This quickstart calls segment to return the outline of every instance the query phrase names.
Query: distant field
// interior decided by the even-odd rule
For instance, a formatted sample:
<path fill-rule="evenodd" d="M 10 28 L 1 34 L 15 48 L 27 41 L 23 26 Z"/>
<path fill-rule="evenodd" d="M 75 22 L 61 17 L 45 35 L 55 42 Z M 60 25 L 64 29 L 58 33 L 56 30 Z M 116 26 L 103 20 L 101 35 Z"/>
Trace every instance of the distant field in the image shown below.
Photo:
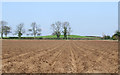
<path fill-rule="evenodd" d="M 71 35 L 67 37 L 70 38 L 96 38 L 94 37 L 83 36 L 75 35 Z M 47 36 L 41 36 L 39 37 L 46 38 L 57 38 L 57 36 L 55 35 L 49 35 Z M 61 35 L 60 38 L 64 38 L 64 35 Z"/>
<path fill-rule="evenodd" d="M 64 39 L 64 35 L 61 35 L 59 39 L 57 39 L 57 36 L 55 35 L 50 35 L 46 36 L 36 36 L 35 39 L 46 40 L 44 39 L 50 40 L 105 40 L 101 38 L 103 37 L 91 36 L 86 36 L 72 35 L 68 36 L 67 39 Z M 20 38 L 16 37 L 5 37 L 2 39 L 15 39 L 16 40 Z M 32 37 L 28 36 L 29 37 L 21 37 L 21 39 L 34 39 L 33 35 Z M 112 39 L 108 39 L 106 40 L 110 40 Z"/>
<path fill-rule="evenodd" d="M 91 36 L 83 36 L 75 35 L 71 35 L 67 37 L 70 38 L 97 38 L 99 37 Z M 50 35 L 46 36 L 38 36 L 35 38 L 57 38 L 57 36 L 55 35 Z M 4 37 L 6 40 L 6 38 L 10 38 L 10 39 L 15 37 Z M 60 38 L 64 38 L 64 35 L 61 35 Z M 21 37 L 24 38 L 34 38 L 32 37 Z M 16 36 L 15 38 L 17 38 Z M 1 37 L 0 36 L 0 38 L 1 38 Z"/>

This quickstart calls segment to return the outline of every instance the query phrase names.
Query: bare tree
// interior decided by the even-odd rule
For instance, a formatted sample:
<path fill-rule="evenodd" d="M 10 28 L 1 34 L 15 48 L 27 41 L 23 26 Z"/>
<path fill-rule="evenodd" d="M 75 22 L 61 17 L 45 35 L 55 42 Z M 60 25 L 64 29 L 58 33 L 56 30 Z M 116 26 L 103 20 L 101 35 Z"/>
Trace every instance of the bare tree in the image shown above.
<path fill-rule="evenodd" d="M 8 35 L 11 31 L 10 32 L 11 28 L 8 26 L 3 26 L 3 35 L 4 33 L 7 38 L 7 33 Z"/>
<path fill-rule="evenodd" d="M 17 26 L 16 31 L 16 33 L 14 34 L 18 35 L 19 39 L 21 39 L 21 37 L 25 32 L 24 28 L 24 24 L 22 23 L 21 23 Z"/>
<path fill-rule="evenodd" d="M 70 26 L 68 29 L 68 36 L 70 36 L 72 31 Z"/>
<path fill-rule="evenodd" d="M 0 21 L 0 27 L 1 39 L 3 38 L 3 29 L 4 31 L 3 27 L 8 24 L 6 21 Z"/>
<path fill-rule="evenodd" d="M 57 23 L 51 25 L 53 32 L 57 37 L 59 40 L 61 33 L 61 22 L 57 21 L 59 22 L 55 22 Z"/>
<path fill-rule="evenodd" d="M 36 23 L 37 22 L 33 22 L 31 25 L 32 29 L 27 30 L 33 33 L 30 35 L 34 35 L 34 40 L 36 36 L 40 36 L 41 34 L 41 30 L 42 32 L 41 28 L 39 28 Z"/>
<path fill-rule="evenodd" d="M 62 28 L 63 26 L 63 31 L 62 31 L 64 35 L 64 38 L 67 39 L 67 36 L 70 35 L 71 31 L 71 26 L 70 28 L 69 22 L 64 22 Z"/>

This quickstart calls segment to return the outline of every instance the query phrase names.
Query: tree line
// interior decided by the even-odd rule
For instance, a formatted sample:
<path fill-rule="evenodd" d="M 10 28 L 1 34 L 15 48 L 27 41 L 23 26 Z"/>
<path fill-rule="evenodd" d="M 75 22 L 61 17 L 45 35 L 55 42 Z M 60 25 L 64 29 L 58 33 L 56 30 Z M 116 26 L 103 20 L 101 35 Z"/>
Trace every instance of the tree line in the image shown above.
<path fill-rule="evenodd" d="M 67 38 L 70 34 L 72 32 L 69 22 L 64 22 L 62 23 L 59 21 L 51 25 L 53 31 L 52 35 L 56 35 L 59 40 L 61 33 L 63 33 L 64 37 L 64 39 L 68 39 Z"/>
<path fill-rule="evenodd" d="M 51 28 L 53 32 L 52 31 L 52 35 L 56 35 L 57 39 L 60 39 L 60 36 L 63 35 L 64 35 L 64 39 L 67 39 L 68 37 L 71 33 L 72 32 L 69 22 L 62 22 L 58 21 L 56 22 L 52 24 L 51 23 Z M 42 29 L 41 28 L 36 22 L 33 22 L 33 24 L 32 22 L 30 26 L 32 27 L 27 29 L 27 31 L 30 33 L 26 34 L 27 36 L 30 35 L 34 37 L 35 40 L 36 36 L 40 36 L 41 34 Z M 9 26 L 7 25 L 9 24 L 5 21 L 0 21 L 0 27 L 1 38 L 2 40 L 4 34 L 6 38 L 8 34 L 13 32 L 11 30 L 13 29 Z M 25 32 L 24 23 L 19 23 L 21 24 L 16 25 L 16 29 L 13 33 L 13 34 L 18 36 L 19 39 L 21 39 L 21 37 L 24 33 L 25 35 Z M 103 35 L 103 37 L 101 38 L 106 39 L 111 39 L 116 40 L 120 39 L 120 32 L 117 30 L 114 34 L 114 36 L 113 34 L 111 38 L 109 35 Z"/>
<path fill-rule="evenodd" d="M 103 35 L 103 39 L 109 39 L 116 40 L 120 40 L 120 31 L 117 30 L 112 36 L 107 35 Z"/>
<path fill-rule="evenodd" d="M 70 34 L 72 32 L 69 22 L 63 22 L 63 23 L 59 21 L 58 21 L 53 24 L 51 24 L 51 27 L 53 31 L 52 35 L 56 35 L 59 40 L 60 37 L 62 33 L 64 35 L 64 39 L 68 39 L 67 38 Z M 41 34 L 42 29 L 40 27 L 36 22 L 34 22 L 31 24 L 31 28 L 27 29 L 28 32 L 30 32 L 26 35 L 32 35 L 34 38 L 35 40 L 36 36 L 40 36 Z M 6 21 L 0 21 L 0 27 L 1 38 L 2 40 L 4 34 L 7 38 L 7 35 L 10 33 L 12 33 L 10 25 L 9 27 L 8 24 Z M 18 36 L 19 39 L 21 39 L 21 37 L 24 33 L 25 35 L 25 32 L 24 23 L 21 23 L 17 25 L 16 28 L 16 29 L 13 34 Z"/>

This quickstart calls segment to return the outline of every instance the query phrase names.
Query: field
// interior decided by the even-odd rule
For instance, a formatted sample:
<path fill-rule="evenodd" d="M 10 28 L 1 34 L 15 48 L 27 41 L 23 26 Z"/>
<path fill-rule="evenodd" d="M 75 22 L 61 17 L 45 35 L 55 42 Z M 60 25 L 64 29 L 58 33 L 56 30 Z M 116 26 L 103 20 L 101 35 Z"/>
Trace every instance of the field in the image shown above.
<path fill-rule="evenodd" d="M 98 39 L 96 40 L 100 39 L 99 40 L 103 37 L 93 36 L 84 36 L 74 35 L 70 35 L 66 38 L 69 38 L 76 39 L 74 38 L 78 39 L 76 38 L 87 39 L 94 39 L 92 40 Z M 47 39 L 56 38 L 58 37 L 55 35 L 48 35 L 46 36 L 37 36 L 34 38 L 39 39 L 44 39 L 49 38 Z M 25 37 L 20 37 L 23 39 L 34 39 L 33 35 L 32 37 L 27 36 Z M 4 37 L 4 39 L 20 39 L 17 37 Z M 64 37 L 64 35 L 62 35 L 61 34 L 60 39 L 63 39 Z"/>
<path fill-rule="evenodd" d="M 85 36 L 73 35 L 69 35 L 68 38 L 97 38 L 95 37 Z M 57 36 L 55 35 L 49 35 L 47 36 L 41 36 L 39 37 L 46 38 L 57 38 Z M 64 35 L 61 35 L 60 38 L 64 38 Z"/>
<path fill-rule="evenodd" d="M 86 41 L 88 40 L 3 40 L 2 49 L 2 72 L 5 73 L 117 73 L 118 71 L 118 45 L 117 41 L 106 41 L 92 40 Z"/>

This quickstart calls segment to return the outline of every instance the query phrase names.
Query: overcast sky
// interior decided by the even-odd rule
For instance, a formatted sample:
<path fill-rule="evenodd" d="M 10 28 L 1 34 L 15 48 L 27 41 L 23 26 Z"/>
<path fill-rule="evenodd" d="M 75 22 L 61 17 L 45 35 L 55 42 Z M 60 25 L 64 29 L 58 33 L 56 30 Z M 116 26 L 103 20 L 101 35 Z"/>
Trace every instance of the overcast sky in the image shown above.
<path fill-rule="evenodd" d="M 118 28 L 118 3 L 116 2 L 3 2 L 2 7 L 2 16 L 3 20 L 8 22 L 8 25 L 12 27 L 12 31 L 15 31 L 16 27 L 19 23 L 23 23 L 25 24 L 24 28 L 25 26 L 26 32 L 28 28 L 32 28 L 30 26 L 32 22 L 36 22 L 42 29 L 42 36 L 46 35 L 50 35 L 52 32 L 51 28 L 50 30 L 50 25 L 58 21 L 64 22 L 67 21 L 69 22 L 71 27 L 72 27 L 72 33 L 73 35 L 90 36 L 101 36 L 104 34 L 111 35 L 115 34 L 114 33 Z"/>

